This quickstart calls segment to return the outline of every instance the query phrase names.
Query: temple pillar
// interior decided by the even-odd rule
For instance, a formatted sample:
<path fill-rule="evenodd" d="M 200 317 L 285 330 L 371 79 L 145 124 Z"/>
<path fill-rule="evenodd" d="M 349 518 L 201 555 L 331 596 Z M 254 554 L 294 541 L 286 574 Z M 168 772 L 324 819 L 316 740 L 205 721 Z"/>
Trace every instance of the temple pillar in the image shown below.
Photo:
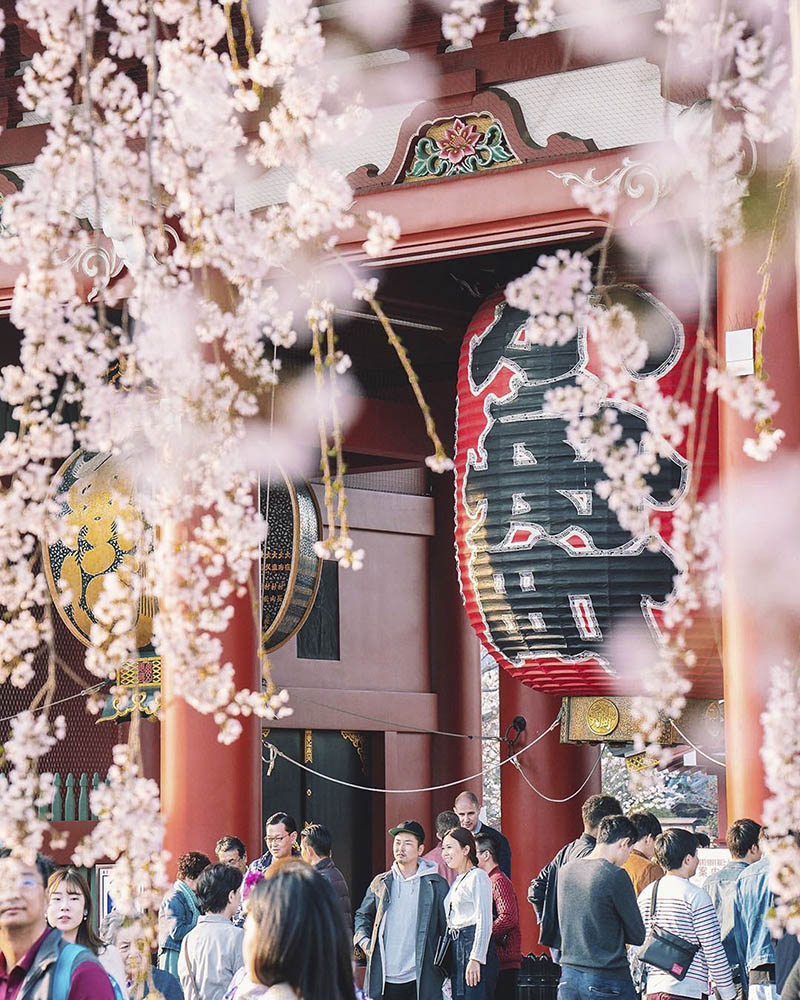
<path fill-rule="evenodd" d="M 244 729 L 237 741 L 227 747 L 217 740 L 218 728 L 211 715 L 202 715 L 189 706 L 175 689 L 168 659 L 163 657 L 163 707 L 161 727 L 161 786 L 162 808 L 166 826 L 165 847 L 172 855 L 172 871 L 179 856 L 188 851 L 201 851 L 214 860 L 213 847 L 222 834 L 236 835 L 244 841 L 251 859 L 263 853 L 261 805 L 261 720 L 255 716 L 239 717 Z M 233 663 L 236 687 L 259 691 L 261 682 L 258 648 L 259 635 L 249 595 L 230 598 L 235 613 L 221 637 L 223 648 L 220 660 Z"/>
<path fill-rule="evenodd" d="M 540 951 L 538 921 L 526 897 L 530 882 L 563 845 L 579 836 L 583 830 L 581 807 L 586 798 L 601 791 L 600 766 L 578 794 L 563 803 L 551 803 L 537 795 L 526 783 L 513 764 L 505 764 L 501 771 L 502 828 L 512 847 L 512 879 L 520 907 L 523 952 Z M 518 760 L 523 773 L 541 792 L 554 799 L 561 799 L 574 793 L 589 774 L 598 756 L 598 747 L 560 744 L 558 727 Z M 501 668 L 500 673 L 500 728 L 503 733 L 516 715 L 523 716 L 528 723 L 512 752 L 519 751 L 553 723 L 561 707 L 561 697 L 531 690 Z"/>
<path fill-rule="evenodd" d="M 480 643 L 468 620 L 460 592 L 454 548 L 454 506 L 452 473 L 432 477 L 432 491 L 435 507 L 435 535 L 431 538 L 430 557 L 430 641 L 431 689 L 438 695 L 438 729 L 453 734 L 481 734 L 481 694 Z M 432 736 L 431 784 L 443 784 L 482 771 L 482 741 L 447 736 Z M 431 802 L 432 820 L 439 811 L 452 809 L 459 786 L 433 792 Z M 464 785 L 481 797 L 482 791 L 479 778 Z M 438 426 L 448 426 L 440 420 Z"/>
<path fill-rule="evenodd" d="M 742 452 L 743 439 L 754 436 L 752 424 L 741 419 L 729 405 L 721 404 L 719 418 L 722 570 L 722 650 L 725 710 L 727 817 L 730 823 L 745 816 L 760 822 L 766 789 L 760 750 L 763 740 L 761 717 L 769 692 L 769 671 L 776 657 L 782 656 L 780 622 L 764 622 L 763 614 L 752 606 L 750 589 L 754 583 L 742 561 L 738 545 L 741 520 L 735 517 L 744 480 L 755 473 L 770 476 L 771 468 L 757 463 Z M 780 463 L 781 453 L 800 447 L 800 374 L 796 303 L 796 282 L 793 265 L 792 226 L 787 226 L 788 232 L 776 249 L 766 312 L 767 327 L 764 340 L 765 368 L 781 405 L 774 422 L 787 434 L 772 462 Z M 758 269 L 766 254 L 766 240 L 758 240 L 725 251 L 718 258 L 718 346 L 724 358 L 725 331 L 753 327 L 761 281 Z M 760 516 L 768 521 L 770 505 L 788 502 L 767 487 L 759 506 Z"/>

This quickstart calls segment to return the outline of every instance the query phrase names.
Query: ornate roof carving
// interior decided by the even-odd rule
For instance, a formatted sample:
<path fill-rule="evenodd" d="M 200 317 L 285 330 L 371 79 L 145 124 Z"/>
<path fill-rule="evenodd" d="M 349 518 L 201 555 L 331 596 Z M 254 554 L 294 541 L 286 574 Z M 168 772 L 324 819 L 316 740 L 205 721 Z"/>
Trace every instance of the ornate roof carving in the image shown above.
<path fill-rule="evenodd" d="M 388 165 L 382 172 L 373 164 L 363 165 L 350 173 L 348 179 L 356 193 L 404 184 L 458 177 L 493 170 L 513 168 L 536 162 L 578 157 L 595 151 L 595 143 L 560 134 L 552 135 L 545 146 L 534 143 L 529 135 L 517 102 L 501 92 L 492 90 L 469 95 L 462 95 L 421 103 L 407 117 L 400 128 L 394 152 Z"/>

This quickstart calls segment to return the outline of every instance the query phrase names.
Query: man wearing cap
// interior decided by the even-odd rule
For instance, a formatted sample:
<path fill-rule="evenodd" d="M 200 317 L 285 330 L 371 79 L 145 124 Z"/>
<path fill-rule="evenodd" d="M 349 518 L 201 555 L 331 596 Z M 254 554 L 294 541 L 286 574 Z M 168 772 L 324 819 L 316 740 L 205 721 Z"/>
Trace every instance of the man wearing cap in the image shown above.
<path fill-rule="evenodd" d="M 387 831 L 393 839 L 394 862 L 390 870 L 374 878 L 354 919 L 354 942 L 364 950 L 367 960 L 364 991 L 373 1000 L 441 1000 L 443 977 L 433 964 L 437 943 L 446 930 L 444 900 L 449 887 L 438 871 L 435 863 L 423 859 L 425 831 L 416 820 L 407 820 Z"/>

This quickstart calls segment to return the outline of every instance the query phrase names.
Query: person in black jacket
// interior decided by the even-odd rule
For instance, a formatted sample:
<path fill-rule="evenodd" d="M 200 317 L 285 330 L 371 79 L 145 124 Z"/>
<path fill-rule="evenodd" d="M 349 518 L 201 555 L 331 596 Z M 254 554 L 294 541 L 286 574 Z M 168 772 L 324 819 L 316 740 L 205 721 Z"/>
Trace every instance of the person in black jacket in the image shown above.
<path fill-rule="evenodd" d="M 339 903 L 349 932 L 352 928 L 352 910 L 348 886 L 342 873 L 334 863 L 331 857 L 332 849 L 332 837 L 328 828 L 320 824 L 309 824 L 301 831 L 301 853 L 303 860 L 314 867 L 330 884 Z"/>
<path fill-rule="evenodd" d="M 592 795 L 581 806 L 584 831 L 580 837 L 564 846 L 531 882 L 528 892 L 528 900 L 535 910 L 540 926 L 540 944 L 549 947 L 554 961 L 559 962 L 561 943 L 558 916 L 558 906 L 557 883 L 559 870 L 570 861 L 585 857 L 593 851 L 596 845 L 597 830 L 601 820 L 608 816 L 622 814 L 622 809 L 617 799 L 607 795 Z"/>
<path fill-rule="evenodd" d="M 507 877 L 511 878 L 511 848 L 508 840 L 500 831 L 480 822 L 479 815 L 481 806 L 480 801 L 474 793 L 468 790 L 463 790 L 457 796 L 454 803 L 454 810 L 458 817 L 460 825 L 471 832 L 476 839 L 479 835 L 488 835 L 493 837 L 498 849 L 498 865 Z"/>

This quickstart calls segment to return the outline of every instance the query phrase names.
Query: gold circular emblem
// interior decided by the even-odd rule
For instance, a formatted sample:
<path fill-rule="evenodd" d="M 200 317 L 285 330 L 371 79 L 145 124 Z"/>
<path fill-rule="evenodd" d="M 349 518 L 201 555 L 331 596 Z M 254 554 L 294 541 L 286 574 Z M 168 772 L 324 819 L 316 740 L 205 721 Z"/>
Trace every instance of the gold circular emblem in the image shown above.
<path fill-rule="evenodd" d="M 79 449 L 70 456 L 58 471 L 54 497 L 60 507 L 53 536 L 47 539 L 44 570 L 56 609 L 69 630 L 85 645 L 90 646 L 95 607 L 102 594 L 106 577 L 115 576 L 130 589 L 133 577 L 137 574 L 143 579 L 135 623 L 137 648 L 146 648 L 151 642 L 157 603 L 152 591 L 146 557 L 152 548 L 152 534 L 135 504 L 131 459 Z M 69 603 L 63 604 L 61 585 L 66 583 L 70 597 Z"/>
<path fill-rule="evenodd" d="M 599 698 L 592 702 L 587 709 L 586 716 L 587 725 L 593 734 L 600 736 L 607 736 L 615 730 L 619 722 L 619 712 L 616 705 L 607 698 Z"/>

